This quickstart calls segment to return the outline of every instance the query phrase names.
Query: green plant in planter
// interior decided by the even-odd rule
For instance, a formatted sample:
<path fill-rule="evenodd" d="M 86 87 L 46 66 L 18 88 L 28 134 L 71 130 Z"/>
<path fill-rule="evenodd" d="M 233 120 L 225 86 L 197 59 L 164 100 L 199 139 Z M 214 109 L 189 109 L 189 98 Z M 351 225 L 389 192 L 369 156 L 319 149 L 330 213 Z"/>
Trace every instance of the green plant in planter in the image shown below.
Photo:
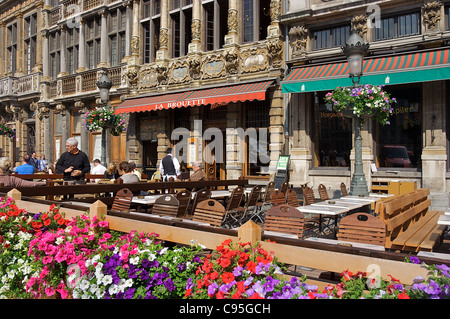
<path fill-rule="evenodd" d="M 15 136 L 16 133 L 14 129 L 4 121 L 3 121 L 1 122 L 0 123 L 0 135 L 6 135 L 10 138 L 16 137 Z"/>

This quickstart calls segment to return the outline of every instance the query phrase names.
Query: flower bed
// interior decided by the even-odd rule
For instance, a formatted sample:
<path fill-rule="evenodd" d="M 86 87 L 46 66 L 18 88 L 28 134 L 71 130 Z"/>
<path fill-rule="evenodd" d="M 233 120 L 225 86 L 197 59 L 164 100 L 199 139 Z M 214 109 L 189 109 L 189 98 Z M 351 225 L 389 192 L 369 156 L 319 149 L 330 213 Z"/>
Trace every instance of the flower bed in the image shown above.
<path fill-rule="evenodd" d="M 234 243 L 227 239 L 212 253 L 206 255 L 200 244 L 189 247 L 165 247 L 156 234 L 149 234 L 133 232 L 126 234 L 108 230 L 108 223 L 82 215 L 67 221 L 57 206 L 52 205 L 49 211 L 34 215 L 18 209 L 13 200 L 7 197 L 0 201 L 0 298 L 139 299 L 225 299 L 290 299 L 294 298 L 309 299 L 393 299 L 414 298 L 418 299 L 449 298 L 450 294 L 449 268 L 444 265 L 429 265 L 430 274 L 427 279 L 417 278 L 412 287 L 407 288 L 391 276 L 391 280 L 369 279 L 363 271 L 353 274 L 347 270 L 343 272 L 341 282 L 336 285 L 328 285 L 320 292 L 316 286 L 306 284 L 306 277 L 289 279 L 284 275 L 286 268 L 272 253 L 266 251 L 259 245 L 252 246 L 248 243 Z M 420 262 L 414 258 L 407 262 Z"/>

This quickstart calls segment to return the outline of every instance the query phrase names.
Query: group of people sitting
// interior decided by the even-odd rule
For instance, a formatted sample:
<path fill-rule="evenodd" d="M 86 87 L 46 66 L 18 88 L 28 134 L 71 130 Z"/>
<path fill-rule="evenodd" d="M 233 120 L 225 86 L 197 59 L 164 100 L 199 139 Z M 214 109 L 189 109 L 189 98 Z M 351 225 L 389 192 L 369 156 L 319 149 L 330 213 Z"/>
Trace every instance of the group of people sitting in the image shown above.
<path fill-rule="evenodd" d="M 94 166 L 91 171 L 91 166 L 88 158 L 86 154 L 78 149 L 78 141 L 74 138 L 69 138 L 66 142 L 66 152 L 64 152 L 55 164 L 55 172 L 59 174 L 63 174 L 63 180 L 76 184 L 81 184 L 85 183 L 85 175 L 90 172 L 92 174 L 103 174 L 105 179 L 122 179 L 123 183 L 135 183 L 141 181 L 141 174 L 136 168 L 136 163 L 129 161 L 123 161 L 119 163 L 118 168 L 115 163 L 110 163 L 107 168 L 102 165 L 99 159 L 94 159 Z M 47 182 L 38 182 L 30 181 L 11 175 L 12 161 L 7 157 L 0 157 L 0 184 L 6 187 L 39 186 L 43 186 Z M 167 156 L 161 160 L 160 170 L 163 181 L 167 181 L 172 175 L 176 180 L 180 174 L 180 166 L 177 159 L 172 154 L 172 148 L 167 148 Z M 31 174 L 35 173 L 34 166 L 29 164 L 30 158 L 29 154 L 23 157 L 23 164 L 15 168 L 15 172 L 22 174 Z M 189 179 L 191 181 L 201 181 L 206 180 L 206 176 L 202 169 L 200 162 L 194 162 L 192 165 L 194 172 Z"/>

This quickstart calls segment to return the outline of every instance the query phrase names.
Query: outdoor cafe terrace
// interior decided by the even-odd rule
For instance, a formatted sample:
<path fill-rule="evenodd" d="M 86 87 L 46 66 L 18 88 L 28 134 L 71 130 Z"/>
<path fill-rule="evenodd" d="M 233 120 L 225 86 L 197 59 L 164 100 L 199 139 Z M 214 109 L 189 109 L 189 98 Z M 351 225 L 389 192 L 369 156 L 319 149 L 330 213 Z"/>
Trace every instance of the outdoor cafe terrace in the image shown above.
<path fill-rule="evenodd" d="M 225 244 L 231 251 L 232 243 L 248 243 L 233 251 L 239 256 L 247 256 L 249 251 L 261 253 L 257 260 L 275 266 L 263 272 L 272 274 L 278 280 L 285 278 L 286 285 L 303 282 L 304 295 L 311 297 L 343 298 L 341 277 L 350 274 L 363 274 L 365 280 L 378 277 L 388 285 L 394 279 L 404 287 L 388 294 L 395 297 L 426 298 L 427 293 L 419 293 L 415 285 L 418 277 L 428 278 L 429 270 L 425 265 L 440 265 L 441 278 L 426 282 L 425 286 L 433 282 L 448 283 L 448 267 L 450 263 L 450 245 L 447 236 L 450 213 L 430 210 L 429 189 L 419 189 L 400 195 L 371 193 L 367 196 L 350 196 L 344 184 L 341 196 L 330 199 L 323 184 L 314 191 L 305 184 L 298 193 L 286 182 L 277 190 L 273 182 L 263 185 L 249 185 L 247 179 L 204 181 L 200 182 L 144 180 L 138 183 L 120 184 L 105 180 L 81 185 L 67 185 L 56 176 L 23 176 L 48 182 L 46 186 L 13 188 L 0 186 L 0 192 L 9 202 L 13 199 L 17 208 L 39 220 L 45 212 L 56 212 L 68 220 L 81 217 L 102 222 L 108 232 L 128 233 L 128 240 L 137 234 L 156 234 L 166 248 L 179 247 L 201 247 L 204 264 L 199 269 L 212 262 L 210 252 L 221 254 Z M 56 293 L 58 287 L 40 286 L 35 278 L 32 284 L 27 286 L 26 298 L 40 297 L 51 291 L 60 297 L 81 297 L 75 283 L 65 288 L 66 294 Z M 170 298 L 198 297 L 203 298 L 218 298 L 218 290 L 213 291 L 212 284 L 224 279 L 219 275 L 217 281 L 211 278 L 208 287 L 202 287 L 212 293 L 202 293 L 202 288 L 187 290 L 184 296 L 166 295 Z M 236 280 L 244 264 L 240 262 L 222 267 L 223 274 L 234 274 Z M 238 292 L 241 298 L 256 297 L 248 288 Z M 366 297 L 385 295 L 372 293 L 370 285 L 365 287 Z M 194 270 L 186 283 L 182 283 L 187 287 L 196 274 Z M 8 230 L 0 227 L 2 242 Z M 272 269 L 279 269 L 277 262 L 283 267 L 282 275 Z M 257 290 L 261 297 L 269 297 L 269 293 Z M 124 295 L 108 293 L 108 297 L 113 298 Z M 440 293 L 440 298 L 448 298 L 448 292 Z M 2 212 L 15 206 L 3 205 Z M 47 259 L 46 267 L 56 267 Z M 30 252 L 37 248 L 32 246 L 35 240 L 31 240 Z M 350 279 L 357 281 L 360 277 L 350 275 Z M 5 264 L 0 272 L 9 269 Z M 216 262 L 223 263 L 223 255 Z M 88 176 L 90 181 L 99 176 Z M 220 295 L 231 298 L 231 294 Z"/>

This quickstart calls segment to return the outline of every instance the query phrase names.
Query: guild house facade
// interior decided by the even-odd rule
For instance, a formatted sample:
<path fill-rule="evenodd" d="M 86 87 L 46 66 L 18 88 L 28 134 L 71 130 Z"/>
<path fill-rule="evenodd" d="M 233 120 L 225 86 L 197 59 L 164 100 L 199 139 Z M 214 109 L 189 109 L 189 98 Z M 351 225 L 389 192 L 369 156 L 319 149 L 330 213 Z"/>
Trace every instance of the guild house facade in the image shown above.
<path fill-rule="evenodd" d="M 382 84 L 398 101 L 390 126 L 382 126 L 371 121 L 365 124 L 362 134 L 364 171 L 370 187 L 373 182 L 388 181 L 416 182 L 417 187 L 430 188 L 434 196 L 448 206 L 449 152 L 448 113 L 450 1 L 384 0 L 377 1 L 311 0 L 72 0 L 4 1 L 0 5 L 0 118 L 15 128 L 17 134 L 12 138 L 0 136 L 0 152 L 18 162 L 23 154 L 35 151 L 53 163 L 64 150 L 64 140 L 74 135 L 91 160 L 101 155 L 101 132 L 87 132 L 82 125 L 85 112 L 98 106 L 99 91 L 95 83 L 105 71 L 112 83 L 110 102 L 116 113 L 126 116 L 128 130 L 118 136 L 107 135 L 106 151 L 107 163 L 132 159 L 143 172 L 154 173 L 168 146 L 174 147 L 185 171 L 190 169 L 190 163 L 195 160 L 203 161 L 208 177 L 222 179 L 243 176 L 265 184 L 274 174 L 279 155 L 290 155 L 290 180 L 296 187 L 306 181 L 315 188 L 322 182 L 334 192 L 342 180 L 349 186 L 353 168 L 354 154 L 352 121 L 342 118 L 323 102 L 324 95 L 337 86 L 350 85 L 345 57 L 340 48 L 346 42 L 351 30 L 357 30 L 370 47 L 364 59 L 365 69 L 361 83 Z"/>

